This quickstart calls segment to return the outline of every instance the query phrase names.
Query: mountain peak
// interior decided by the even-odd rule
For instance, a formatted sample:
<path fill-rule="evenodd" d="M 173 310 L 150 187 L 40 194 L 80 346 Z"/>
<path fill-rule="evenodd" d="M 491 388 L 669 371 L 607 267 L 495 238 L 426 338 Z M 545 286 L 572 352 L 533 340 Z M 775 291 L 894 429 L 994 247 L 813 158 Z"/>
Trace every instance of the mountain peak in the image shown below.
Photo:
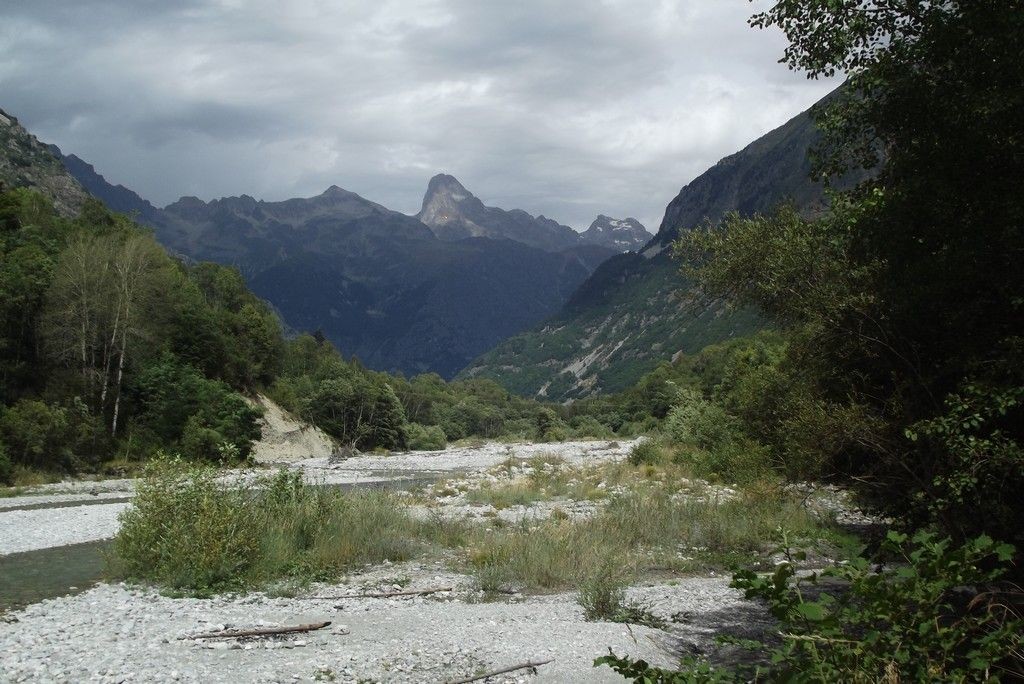
<path fill-rule="evenodd" d="M 618 219 L 600 214 L 580 237 L 582 242 L 586 244 L 596 244 L 608 247 L 620 252 L 629 251 L 639 251 L 653 236 L 641 223 L 634 218 Z"/>
<path fill-rule="evenodd" d="M 430 179 L 423 201 L 421 211 L 416 215 L 422 222 L 432 228 L 434 232 L 444 239 L 455 239 L 482 235 L 486 232 L 469 217 L 484 209 L 483 204 L 453 176 L 441 173 L 436 175 Z M 441 235 L 438 229 L 450 224 L 459 224 L 459 230 L 449 235 Z"/>
<path fill-rule="evenodd" d="M 442 173 L 436 175 L 430 179 L 424 199 L 424 206 L 425 208 L 434 196 L 441 195 L 453 201 L 457 202 L 474 197 L 454 176 Z"/>
<path fill-rule="evenodd" d="M 473 237 L 482 237 L 512 240 L 548 251 L 557 251 L 579 244 L 578 234 L 570 228 L 543 217 L 535 217 L 520 209 L 508 210 L 486 206 L 460 183 L 454 176 L 442 173 L 430 178 L 418 219 L 429 227 L 440 240 L 453 241 Z"/>

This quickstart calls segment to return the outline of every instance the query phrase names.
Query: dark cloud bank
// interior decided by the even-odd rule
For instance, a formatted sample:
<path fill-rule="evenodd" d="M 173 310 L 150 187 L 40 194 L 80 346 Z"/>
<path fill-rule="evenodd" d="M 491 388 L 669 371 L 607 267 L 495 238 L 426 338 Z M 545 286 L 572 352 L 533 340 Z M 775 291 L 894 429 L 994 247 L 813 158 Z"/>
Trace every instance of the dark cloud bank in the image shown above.
<path fill-rule="evenodd" d="M 204 199 L 246 193 L 271 200 L 316 194 L 334 183 L 395 209 L 415 213 L 428 178 L 440 170 L 454 174 L 489 204 L 527 209 L 582 229 L 597 214 L 634 215 L 655 229 L 664 206 L 683 184 L 713 163 L 804 109 L 836 84 L 807 81 L 776 63 L 784 45 L 781 35 L 749 29 L 745 20 L 758 5 L 739 0 L 580 2 L 445 0 L 289 2 L 110 0 L 35 0 L 0 9 L 0 103 L 42 138 L 91 162 L 114 183 L 124 183 L 160 206 L 188 193 Z"/>

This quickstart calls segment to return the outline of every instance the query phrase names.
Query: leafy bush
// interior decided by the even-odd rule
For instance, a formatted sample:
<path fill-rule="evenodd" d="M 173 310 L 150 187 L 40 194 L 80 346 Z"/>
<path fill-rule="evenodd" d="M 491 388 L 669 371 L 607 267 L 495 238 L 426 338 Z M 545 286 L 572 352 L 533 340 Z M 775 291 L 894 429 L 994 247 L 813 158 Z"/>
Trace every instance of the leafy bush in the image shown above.
<path fill-rule="evenodd" d="M 568 431 L 561 419 L 551 408 L 546 407 L 542 407 L 537 410 L 535 419 L 536 421 L 536 434 L 537 440 L 542 442 L 563 441 L 568 438 Z"/>
<path fill-rule="evenodd" d="M 821 574 L 839 581 L 837 594 L 819 591 L 811 598 L 806 586 L 818 584 L 818 574 L 797 578 L 793 560 L 802 556 L 787 551 L 788 561 L 779 564 L 773 574 L 762 577 L 749 570 L 735 574 L 732 586 L 743 589 L 747 598 L 763 598 L 778 621 L 782 646 L 758 645 L 770 655 L 770 665 L 714 669 L 690 660 L 682 672 L 672 672 L 653 668 L 642 662 L 611 655 L 597 660 L 637 682 L 747 681 L 754 680 L 825 683 L 839 681 L 861 682 L 934 681 L 979 682 L 1024 676 L 1024 663 L 1019 650 L 1024 629 L 1024 622 L 997 584 L 1008 571 L 1015 549 L 982 536 L 958 547 L 929 533 L 917 533 L 908 545 L 906 535 L 890 532 L 883 549 L 898 562 L 877 573 L 863 556 Z"/>
<path fill-rule="evenodd" d="M 921 445 L 922 461 L 930 455 L 938 455 L 927 466 L 932 477 L 928 487 L 917 489 L 908 502 L 910 515 L 919 520 L 958 520 L 981 519 L 993 534 L 1020 535 L 1020 493 L 1024 488 L 1024 445 L 1012 436 L 1013 426 L 1024 417 L 1024 387 L 1014 387 L 1001 390 L 970 382 L 957 393 L 947 397 L 945 413 L 914 425 L 905 432 L 912 441 Z"/>
<path fill-rule="evenodd" d="M 584 415 L 575 417 L 569 420 L 573 438 L 601 438 L 606 439 L 614 436 L 614 431 L 594 417 L 589 415 Z"/>
<path fill-rule="evenodd" d="M 166 352 L 139 373 L 130 387 L 133 404 L 139 409 L 134 423 L 141 429 L 148 430 L 163 446 L 180 448 L 183 455 L 196 459 L 217 460 L 221 455 L 220 446 L 225 443 L 233 444 L 240 458 L 248 457 L 253 441 L 261 436 L 257 420 L 261 414 L 223 382 L 208 379 L 193 367 L 182 363 Z"/>
<path fill-rule="evenodd" d="M 361 449 L 368 450 L 380 447 L 386 449 L 395 449 L 403 447 L 405 418 L 404 409 L 388 383 L 368 374 L 350 372 L 322 381 L 303 403 L 301 415 L 344 443 L 353 444 Z"/>
<path fill-rule="evenodd" d="M 679 403 L 669 413 L 665 422 L 664 430 L 676 443 L 692 445 L 705 450 L 715 450 L 736 439 L 739 429 L 734 419 L 719 405 L 706 399 L 696 390 L 681 390 Z"/>
<path fill-rule="evenodd" d="M 664 453 L 661 445 L 653 439 L 644 439 L 631 448 L 628 458 L 628 462 L 633 465 L 652 465 L 660 463 L 664 460 Z"/>
<path fill-rule="evenodd" d="M 42 401 L 24 399 L 5 409 L 0 416 L 0 435 L 8 446 L 9 459 L 15 463 L 31 467 L 40 467 L 50 463 L 67 464 L 70 458 L 71 427 L 67 410 L 63 407 L 50 405 Z"/>
<path fill-rule="evenodd" d="M 114 541 L 114 572 L 121 577 L 154 581 L 165 586 L 199 594 L 265 585 L 276 580 L 331 579 L 353 566 L 412 558 L 430 543 L 453 543 L 463 534 L 458 524 L 435 518 L 415 521 L 392 495 L 375 491 L 348 493 L 325 487 L 303 485 L 301 476 L 283 471 L 275 476 L 248 478 L 243 485 L 224 482 L 212 467 L 189 465 L 182 460 L 162 457 L 148 463 L 132 506 L 122 514 L 120 531 Z"/>
<path fill-rule="evenodd" d="M 416 423 L 409 423 L 406 427 L 406 439 L 407 445 L 410 450 L 423 450 L 427 451 L 444 449 L 447 444 L 445 433 L 439 426 L 434 425 L 426 426 Z"/>

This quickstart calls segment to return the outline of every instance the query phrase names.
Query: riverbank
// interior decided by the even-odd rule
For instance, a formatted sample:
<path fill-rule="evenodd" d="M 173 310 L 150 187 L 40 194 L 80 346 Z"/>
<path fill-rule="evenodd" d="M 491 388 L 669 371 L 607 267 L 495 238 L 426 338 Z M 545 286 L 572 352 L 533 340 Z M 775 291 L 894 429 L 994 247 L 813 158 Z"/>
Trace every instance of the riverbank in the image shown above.
<path fill-rule="evenodd" d="M 411 560 L 351 570 L 343 579 L 325 584 L 284 582 L 270 590 L 205 598 L 173 598 L 151 587 L 106 582 L 0 615 L 0 679 L 6 681 L 443 682 L 532 661 L 552 660 L 532 674 L 526 668 L 493 678 L 490 682 L 622 682 L 610 669 L 591 667 L 594 659 L 613 651 L 671 668 L 683 655 L 716 654 L 715 635 L 756 636 L 771 625 L 768 614 L 730 587 L 708 544 L 729 547 L 729 526 L 747 526 L 759 513 L 743 506 L 749 491 L 688 479 L 677 472 L 625 463 L 634 442 L 595 441 L 548 444 L 491 444 L 432 452 L 359 456 L 336 464 L 322 457 L 287 463 L 308 482 L 350 488 L 401 486 L 395 500 L 416 516 L 442 516 L 463 521 L 475 531 L 468 548 L 451 548 Z M 548 586 L 539 585 L 504 552 L 527 540 L 538 543 L 603 514 L 622 495 L 646 501 L 646 492 L 659 493 L 669 506 L 683 506 L 688 527 L 715 535 L 704 540 L 664 537 L 665 548 L 646 547 L 629 559 L 647 568 L 632 578 L 622 597 L 625 604 L 642 607 L 648 626 L 585 618 L 576 589 L 555 577 Z M 0 510 L 0 529 L 19 528 L 21 537 L 39 536 L 58 546 L 68 533 L 113 535 L 115 530 L 79 516 L 115 513 L 130 502 L 75 505 L 75 495 L 99 500 L 116 492 L 70 494 L 66 491 L 17 497 L 36 506 L 49 500 L 53 508 Z M 220 629 L 294 625 L 330 621 L 327 628 L 306 633 L 256 639 L 196 640 L 187 637 Z M 531 554 L 553 553 L 551 569 L 573 562 L 556 545 L 531 550 Z M 766 555 L 772 543 L 746 528 L 746 547 Z M 810 494 L 803 503 L 832 517 L 833 496 L 824 504 Z M 432 594 L 349 598 L 353 594 L 438 590 Z M 135 483 L 122 481 L 120 495 L 130 495 Z M 221 477 L 248 478 L 246 471 L 231 471 Z M 712 519 L 718 509 L 728 518 Z M 658 524 L 645 518 L 637 526 Z"/>

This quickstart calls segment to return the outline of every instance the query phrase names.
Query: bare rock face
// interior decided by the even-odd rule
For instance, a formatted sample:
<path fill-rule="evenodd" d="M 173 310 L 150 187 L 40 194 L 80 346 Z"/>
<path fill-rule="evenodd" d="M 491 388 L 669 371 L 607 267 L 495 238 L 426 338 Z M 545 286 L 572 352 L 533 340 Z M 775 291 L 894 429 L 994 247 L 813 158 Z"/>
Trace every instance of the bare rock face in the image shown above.
<path fill-rule="evenodd" d="M 52 201 L 57 212 L 64 217 L 76 217 L 89 196 L 81 185 L 66 169 L 50 147 L 40 142 L 21 125 L 16 118 L 0 110 L 0 189 L 29 188 L 41 193 Z"/>
<path fill-rule="evenodd" d="M 418 218 L 433 230 L 434 234 L 442 240 L 454 241 L 470 237 L 484 237 L 511 240 L 548 251 L 557 252 L 580 244 L 579 234 L 571 228 L 541 215 L 536 217 L 520 209 L 507 210 L 486 206 L 451 175 L 438 174 L 430 180 Z"/>

